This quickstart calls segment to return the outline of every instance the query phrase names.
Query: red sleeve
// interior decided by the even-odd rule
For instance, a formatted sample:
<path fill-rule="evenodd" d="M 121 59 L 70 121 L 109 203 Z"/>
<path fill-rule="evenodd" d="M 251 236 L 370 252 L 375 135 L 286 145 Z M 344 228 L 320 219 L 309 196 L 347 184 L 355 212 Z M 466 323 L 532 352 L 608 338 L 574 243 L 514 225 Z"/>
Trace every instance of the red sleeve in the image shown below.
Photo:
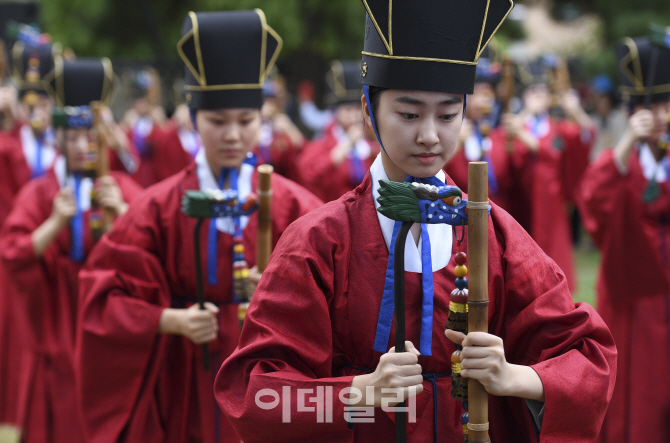
<path fill-rule="evenodd" d="M 131 133 L 126 133 L 127 143 L 127 151 L 124 155 L 128 157 L 122 160 L 117 152 L 112 149 L 108 149 L 108 154 L 110 165 L 110 169 L 114 171 L 122 171 L 132 175 L 136 172 L 140 165 L 141 159 L 134 143 L 132 140 Z"/>
<path fill-rule="evenodd" d="M 574 303 L 562 272 L 539 248 L 511 217 L 503 212 L 492 210 L 496 236 L 502 248 L 502 269 L 505 281 L 504 297 L 497 299 L 495 309 L 501 313 L 490 322 L 489 332 L 504 338 L 506 359 L 511 363 L 531 366 L 538 374 L 543 384 L 545 393 L 545 406 L 540 438 L 541 442 L 593 442 L 597 437 L 612 395 L 616 376 L 617 352 L 611 333 L 601 317 L 586 303 Z M 497 271 L 490 259 L 489 274 L 495 289 Z"/>
<path fill-rule="evenodd" d="M 582 129 L 580 125 L 575 122 L 564 120 L 559 123 L 559 132 L 564 142 L 564 151 L 562 155 L 562 176 L 564 194 L 567 201 L 575 201 L 579 181 L 582 177 L 588 166 L 590 161 L 590 152 L 597 135 L 597 130 L 595 126 L 589 129 Z"/>
<path fill-rule="evenodd" d="M 610 220 L 616 204 L 620 203 L 620 198 L 626 191 L 626 179 L 615 165 L 613 150 L 607 150 L 602 153 L 586 171 L 577 195 L 577 202 L 584 227 L 591 235 L 596 245 L 602 245 L 605 226 Z"/>
<path fill-rule="evenodd" d="M 190 156 L 183 148 L 178 134 L 176 125 L 170 125 L 167 129 L 156 132 L 153 136 L 154 149 L 157 155 L 155 157 L 155 170 L 157 182 L 163 180 L 179 172 L 191 162 Z"/>
<path fill-rule="evenodd" d="M 322 217 L 313 225 L 315 217 L 309 215 L 297 221 L 288 228 L 277 245 L 248 311 L 238 348 L 221 368 L 215 382 L 215 394 L 222 409 L 245 443 L 272 441 L 281 442 L 310 441 L 347 441 L 352 435 L 344 418 L 344 405 L 339 399 L 340 392 L 351 385 L 353 376 L 334 377 L 332 371 L 334 350 L 329 306 L 333 299 L 336 285 L 347 271 L 339 267 L 335 257 L 347 253 L 349 242 L 336 242 L 332 236 L 342 239 L 348 235 L 348 224 Z M 312 389 L 312 394 L 304 397 L 314 397 L 318 386 L 323 387 L 326 407 L 331 406 L 332 421 L 318 420 L 317 410 L 297 412 L 298 389 Z M 279 406 L 268 410 L 259 409 L 255 401 L 257 393 L 262 390 L 278 393 Z M 283 405 L 291 409 L 290 423 L 282 423 Z M 290 387 L 290 394 L 284 397 L 284 387 Z M 260 399 L 265 402 L 272 402 L 272 396 Z"/>
<path fill-rule="evenodd" d="M 661 196 L 652 204 L 643 203 L 642 196 L 648 181 L 644 178 L 635 154 L 631 156 L 626 174 L 622 175 L 615 163 L 613 150 L 607 150 L 589 167 L 582 181 L 577 200 L 584 226 L 601 252 L 602 262 L 598 289 L 608 294 L 608 299 L 623 310 L 632 300 L 655 293 L 662 294 L 670 292 L 670 283 L 659 240 L 659 228 L 656 220 L 667 211 L 668 194 L 666 186 L 662 183 Z"/>
<path fill-rule="evenodd" d="M 40 290 L 47 281 L 42 263 L 56 254 L 55 250 L 56 245 L 52 243 L 44 252 L 43 257 L 36 257 L 32 241 L 32 233 L 51 215 L 53 193 L 41 186 L 47 177 L 30 182 L 23 188 L 16 197 L 16 204 L 5 221 L 0 242 L 0 247 L 3 264 L 12 277 L 12 281 L 19 286 L 22 293 L 30 294 Z"/>
<path fill-rule="evenodd" d="M 80 273 L 80 294 L 79 325 L 77 329 L 77 346 L 74 363 L 81 411 L 86 432 L 92 442 L 116 441 L 134 416 L 140 417 L 144 415 L 142 398 L 153 394 L 144 390 L 145 383 L 151 386 L 157 371 L 156 365 L 162 361 L 157 339 L 158 324 L 162 310 L 170 305 L 170 291 L 160 261 L 156 243 L 161 238 L 158 229 L 159 210 L 147 196 L 136 203 L 126 215 L 117 220 L 114 230 L 102 238 L 89 257 L 85 267 Z"/>
<path fill-rule="evenodd" d="M 350 158 L 343 160 L 341 164 L 336 165 L 331 161 L 330 153 L 337 143 L 334 138 L 326 136 L 321 139 L 313 141 L 306 146 L 297 161 L 298 174 L 300 178 L 299 182 L 310 191 L 325 202 L 335 200 L 356 187 L 359 183 L 352 183 L 350 172 L 352 167 Z"/>

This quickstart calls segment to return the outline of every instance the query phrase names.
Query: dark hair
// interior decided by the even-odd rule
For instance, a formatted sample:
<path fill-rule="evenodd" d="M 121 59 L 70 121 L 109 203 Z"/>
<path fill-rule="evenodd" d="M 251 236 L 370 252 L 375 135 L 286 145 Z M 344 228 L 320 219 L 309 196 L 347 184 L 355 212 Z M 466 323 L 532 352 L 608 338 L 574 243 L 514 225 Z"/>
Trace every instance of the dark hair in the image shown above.
<path fill-rule="evenodd" d="M 368 86 L 368 90 L 370 102 L 371 112 L 375 117 L 379 106 L 380 96 L 382 94 L 380 93 L 390 88 L 386 88 L 374 86 Z"/>

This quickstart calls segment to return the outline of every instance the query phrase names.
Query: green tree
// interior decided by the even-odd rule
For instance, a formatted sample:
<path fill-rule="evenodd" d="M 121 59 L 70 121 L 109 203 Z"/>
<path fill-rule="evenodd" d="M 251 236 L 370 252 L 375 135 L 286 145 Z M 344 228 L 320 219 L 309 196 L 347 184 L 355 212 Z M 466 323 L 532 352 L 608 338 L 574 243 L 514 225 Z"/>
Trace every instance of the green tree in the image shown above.
<path fill-rule="evenodd" d="M 260 8 L 265 12 L 268 22 L 284 39 L 283 56 L 299 51 L 317 52 L 326 58 L 356 58 L 360 56 L 364 29 L 364 8 L 359 0 L 340 0 L 334 1 L 312 0 L 191 0 L 186 2 L 178 0 L 137 0 L 133 2 L 120 2 L 116 0 L 41 0 L 42 20 L 45 30 L 64 45 L 70 47 L 78 54 L 84 56 L 116 56 L 150 58 L 177 58 L 175 46 L 180 36 L 180 31 L 183 20 L 189 10 L 204 11 Z"/>

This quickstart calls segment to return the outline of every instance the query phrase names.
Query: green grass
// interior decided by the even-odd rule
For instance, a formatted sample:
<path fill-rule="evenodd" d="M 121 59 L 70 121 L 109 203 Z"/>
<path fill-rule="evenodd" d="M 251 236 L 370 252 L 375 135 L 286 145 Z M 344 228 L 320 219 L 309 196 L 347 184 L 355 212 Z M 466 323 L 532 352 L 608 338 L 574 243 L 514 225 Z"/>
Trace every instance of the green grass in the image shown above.
<path fill-rule="evenodd" d="M 596 292 L 595 287 L 600 259 L 600 253 L 591 246 L 576 247 L 575 254 L 575 261 L 577 276 L 578 290 L 572 295 L 575 302 L 583 301 L 588 303 L 595 307 Z"/>

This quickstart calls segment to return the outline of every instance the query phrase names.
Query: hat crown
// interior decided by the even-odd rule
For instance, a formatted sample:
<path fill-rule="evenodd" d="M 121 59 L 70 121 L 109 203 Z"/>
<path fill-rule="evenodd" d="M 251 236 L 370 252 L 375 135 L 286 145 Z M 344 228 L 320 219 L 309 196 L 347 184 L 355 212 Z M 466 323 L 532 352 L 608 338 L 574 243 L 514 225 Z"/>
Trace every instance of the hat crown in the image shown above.
<path fill-rule="evenodd" d="M 192 107 L 201 108 L 232 107 L 248 105 L 256 106 L 258 100 L 262 100 L 262 89 L 264 81 L 273 67 L 282 45 L 282 41 L 278 34 L 267 24 L 264 13 L 259 9 L 248 11 L 204 12 L 190 12 L 184 22 L 182 29 L 182 38 L 177 45 L 177 49 L 186 66 L 186 82 L 187 100 Z M 220 91 L 246 91 L 252 91 L 246 94 L 241 93 L 221 94 Z"/>
<path fill-rule="evenodd" d="M 61 56 L 56 56 L 54 70 L 45 78 L 50 93 L 54 98 L 57 107 L 72 107 L 87 106 L 94 101 L 109 102 L 113 88 L 114 76 L 111 62 L 108 58 L 96 59 L 86 59 L 64 60 Z"/>
<path fill-rule="evenodd" d="M 385 0 L 362 0 L 367 16 L 364 49 L 363 84 L 390 88 L 413 89 L 432 91 L 456 93 L 471 93 L 474 85 L 475 67 L 481 54 L 513 7 L 513 0 L 424 0 L 420 2 Z"/>
<path fill-rule="evenodd" d="M 47 43 L 35 46 L 31 45 L 27 45 L 22 41 L 18 41 L 14 43 L 12 50 L 12 62 L 13 70 L 12 75 L 17 86 L 21 90 L 32 90 L 44 92 L 45 88 L 43 79 L 54 69 L 54 56 L 60 54 L 60 46 L 56 44 Z"/>
<path fill-rule="evenodd" d="M 328 87 L 328 101 L 332 104 L 356 101 L 360 101 L 362 94 L 362 86 L 360 80 L 360 61 L 345 61 L 335 60 L 331 62 L 331 66 L 326 75 L 326 83 Z"/>
<path fill-rule="evenodd" d="M 619 88 L 625 100 L 631 102 L 641 101 L 650 91 L 652 101 L 667 101 L 670 97 L 670 48 L 654 44 L 646 37 L 631 38 L 626 36 L 614 49 L 618 60 L 620 84 Z M 656 57 L 654 73 L 651 74 L 653 62 L 653 57 Z"/>

